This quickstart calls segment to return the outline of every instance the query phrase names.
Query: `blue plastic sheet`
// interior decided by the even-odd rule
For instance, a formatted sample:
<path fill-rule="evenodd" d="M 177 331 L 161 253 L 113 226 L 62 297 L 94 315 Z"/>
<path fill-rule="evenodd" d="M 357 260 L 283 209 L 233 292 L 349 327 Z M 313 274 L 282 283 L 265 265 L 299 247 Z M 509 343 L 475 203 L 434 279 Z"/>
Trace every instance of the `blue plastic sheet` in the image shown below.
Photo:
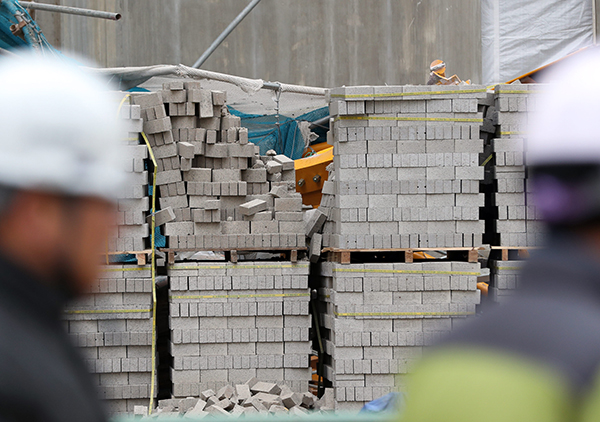
<path fill-rule="evenodd" d="M 292 118 L 281 115 L 265 115 L 249 114 L 243 113 L 231 107 L 228 107 L 231 114 L 241 117 L 243 127 L 247 127 L 249 132 L 249 141 L 260 147 L 260 154 L 265 155 L 268 150 L 275 150 L 278 154 L 282 154 L 294 160 L 301 158 L 304 152 L 305 147 L 305 143 L 299 128 L 298 123 L 302 121 L 313 122 L 329 115 L 329 111 L 328 107 L 323 107 L 300 116 L 296 118 Z"/>

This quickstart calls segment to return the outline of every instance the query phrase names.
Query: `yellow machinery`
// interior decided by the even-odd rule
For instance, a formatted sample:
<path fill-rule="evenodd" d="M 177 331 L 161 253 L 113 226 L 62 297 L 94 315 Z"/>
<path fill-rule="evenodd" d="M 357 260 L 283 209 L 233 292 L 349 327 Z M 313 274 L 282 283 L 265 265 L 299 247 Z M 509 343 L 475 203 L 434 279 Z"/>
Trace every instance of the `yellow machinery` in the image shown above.
<path fill-rule="evenodd" d="M 302 194 L 303 202 L 306 205 L 311 205 L 316 208 L 320 205 L 321 199 L 321 191 L 324 183 L 328 178 L 328 172 L 326 168 L 333 160 L 333 146 L 325 143 L 311 145 L 307 150 L 304 157 L 295 161 L 296 181 L 296 191 Z"/>

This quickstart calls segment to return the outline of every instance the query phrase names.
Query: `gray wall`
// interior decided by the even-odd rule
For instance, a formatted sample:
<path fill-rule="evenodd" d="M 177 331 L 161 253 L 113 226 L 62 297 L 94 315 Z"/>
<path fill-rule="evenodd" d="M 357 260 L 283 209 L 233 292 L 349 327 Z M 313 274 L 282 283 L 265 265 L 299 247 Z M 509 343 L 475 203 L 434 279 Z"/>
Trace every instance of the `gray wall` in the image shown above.
<path fill-rule="evenodd" d="M 481 78 L 481 21 L 479 1 L 473 0 L 263 0 L 205 63 L 204 69 L 273 81 L 329 87 L 344 85 L 383 84 L 422 84 L 428 79 L 428 64 L 437 57 L 445 60 L 450 74 L 455 73 L 478 84 Z M 250 0 L 44 0 L 50 2 L 120 12 L 124 17 L 118 22 L 97 20 L 67 15 L 57 18 L 47 12 L 37 11 L 37 19 L 50 41 L 60 48 L 89 58 L 104 66 L 127 66 L 161 64 L 192 64 Z"/>

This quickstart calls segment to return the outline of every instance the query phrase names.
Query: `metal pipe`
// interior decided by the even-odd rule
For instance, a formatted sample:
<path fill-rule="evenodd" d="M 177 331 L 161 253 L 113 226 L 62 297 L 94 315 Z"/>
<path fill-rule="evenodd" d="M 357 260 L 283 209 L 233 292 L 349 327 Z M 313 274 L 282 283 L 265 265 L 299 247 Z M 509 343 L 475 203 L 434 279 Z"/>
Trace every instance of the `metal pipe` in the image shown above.
<path fill-rule="evenodd" d="M 227 27 L 191 67 L 198 69 L 209 57 L 223 41 L 237 26 L 252 10 L 261 0 L 252 0 L 246 7 Z"/>
<path fill-rule="evenodd" d="M 121 19 L 121 14 L 109 12 L 65 6 L 56 5 L 26 1 L 20 1 L 19 4 L 28 9 L 62 13 L 82 16 L 113 20 L 117 21 L 117 20 Z"/>

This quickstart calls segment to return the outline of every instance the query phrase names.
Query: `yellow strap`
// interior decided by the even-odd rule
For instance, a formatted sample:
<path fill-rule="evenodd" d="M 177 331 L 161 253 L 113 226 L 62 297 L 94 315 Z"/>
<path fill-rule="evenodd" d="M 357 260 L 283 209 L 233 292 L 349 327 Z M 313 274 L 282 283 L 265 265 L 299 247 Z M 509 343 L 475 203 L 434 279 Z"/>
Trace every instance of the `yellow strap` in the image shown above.
<path fill-rule="evenodd" d="M 481 165 L 481 166 L 485 166 L 493 157 L 493 153 L 489 155 L 486 159 Z"/>
<path fill-rule="evenodd" d="M 476 314 L 473 312 L 367 312 L 345 313 L 337 313 L 336 311 L 335 315 L 338 316 L 466 316 Z"/>
<path fill-rule="evenodd" d="M 153 305 L 152 310 L 153 314 L 152 321 L 152 331 L 151 380 L 150 402 L 149 405 L 148 414 L 150 415 L 153 409 L 155 389 L 156 371 L 156 316 L 157 312 L 156 285 L 156 253 L 155 230 L 156 224 L 155 220 L 156 206 L 156 189 L 157 163 L 150 144 L 146 135 L 143 131 L 141 134 L 147 146 L 154 168 L 153 173 L 152 204 L 151 227 L 151 259 L 152 281 L 152 289 Z"/>
<path fill-rule="evenodd" d="M 482 123 L 484 119 L 470 118 L 445 118 L 427 117 L 423 117 L 381 116 L 339 116 L 335 118 L 338 120 L 378 120 L 401 121 L 415 121 L 438 122 L 453 122 L 476 123 Z"/>
<path fill-rule="evenodd" d="M 498 267 L 496 266 L 492 268 L 496 270 L 506 270 L 519 271 L 523 269 L 522 267 Z"/>
<path fill-rule="evenodd" d="M 218 295 L 192 295 L 174 296 L 170 296 L 171 299 L 177 299 L 181 300 L 190 299 L 203 299 L 226 298 L 249 298 L 286 297 L 309 297 L 311 293 L 284 293 L 280 294 L 258 294 Z"/>
<path fill-rule="evenodd" d="M 467 275 L 480 276 L 481 272 L 469 272 L 447 271 L 435 271 L 413 270 L 397 270 L 375 269 L 358 269 L 334 268 L 333 272 L 367 273 L 381 273 L 404 274 L 433 274 L 456 275 Z"/>
<path fill-rule="evenodd" d="M 522 131 L 504 131 L 499 133 L 501 133 L 501 135 L 523 135 L 527 133 L 528 132 Z"/>
<path fill-rule="evenodd" d="M 65 313 L 70 314 L 107 314 L 130 313 L 136 313 L 151 312 L 153 309 L 131 309 L 115 310 L 113 309 L 99 310 L 66 310 Z"/>
<path fill-rule="evenodd" d="M 440 91 L 433 91 L 411 92 L 392 93 L 370 94 L 352 94 L 348 95 L 342 94 L 331 94 L 330 96 L 333 98 L 372 98 L 395 97 L 417 96 L 426 95 L 434 95 L 457 94 L 463 94 L 487 92 L 486 87 L 481 89 L 450 90 Z"/>
<path fill-rule="evenodd" d="M 497 94 L 528 94 L 537 93 L 541 93 L 544 91 L 535 90 L 529 91 L 531 90 L 500 90 L 502 91 L 498 91 Z"/>
<path fill-rule="evenodd" d="M 129 267 L 127 268 L 102 268 L 101 272 L 112 272 L 131 271 L 145 271 L 150 269 L 152 268 L 142 267 Z"/>
<path fill-rule="evenodd" d="M 250 265 L 224 264 L 224 265 L 190 266 L 169 266 L 168 269 L 173 270 L 185 270 L 208 269 L 273 269 L 296 268 L 308 268 L 309 264 L 293 264 L 271 265 Z"/>

